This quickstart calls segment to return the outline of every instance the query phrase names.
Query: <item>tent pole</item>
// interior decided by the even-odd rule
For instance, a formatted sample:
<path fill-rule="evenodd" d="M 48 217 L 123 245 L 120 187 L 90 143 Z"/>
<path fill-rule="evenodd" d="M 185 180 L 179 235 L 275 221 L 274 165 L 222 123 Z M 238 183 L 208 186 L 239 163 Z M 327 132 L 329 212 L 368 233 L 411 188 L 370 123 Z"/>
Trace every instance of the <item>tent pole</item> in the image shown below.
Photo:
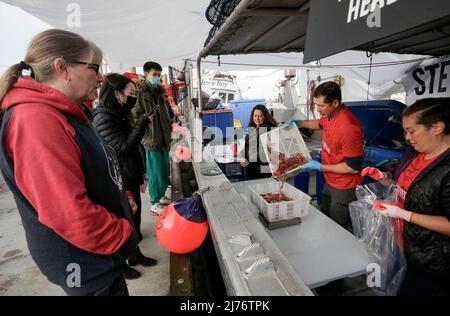
<path fill-rule="evenodd" d="M 202 100 L 201 81 L 201 56 L 198 56 L 197 61 L 197 72 L 198 88 L 197 93 L 198 91 L 198 109 L 201 119 L 202 107 Z"/>
<path fill-rule="evenodd" d="M 197 89 L 198 95 L 198 113 L 196 110 L 194 113 L 198 114 L 198 121 L 200 125 L 200 135 L 196 135 L 200 138 L 197 139 L 198 143 L 196 143 L 196 148 L 198 144 L 198 148 L 194 149 L 194 154 L 196 158 L 195 159 L 201 158 L 202 157 L 203 147 L 203 130 L 202 109 L 202 104 L 201 73 L 201 56 L 198 56 L 197 61 L 197 73 L 198 91 Z M 196 129 L 196 133 L 198 131 L 197 127 Z M 200 160 L 195 160 L 198 161 Z"/>
<path fill-rule="evenodd" d="M 222 39 L 225 35 L 227 31 L 234 23 L 237 19 L 241 17 L 246 15 L 247 7 L 255 1 L 253 0 L 242 0 L 235 8 L 229 17 L 225 21 L 218 31 L 213 37 L 210 41 L 200 52 L 199 57 L 205 57 L 209 55 L 210 51 L 218 41 Z"/>

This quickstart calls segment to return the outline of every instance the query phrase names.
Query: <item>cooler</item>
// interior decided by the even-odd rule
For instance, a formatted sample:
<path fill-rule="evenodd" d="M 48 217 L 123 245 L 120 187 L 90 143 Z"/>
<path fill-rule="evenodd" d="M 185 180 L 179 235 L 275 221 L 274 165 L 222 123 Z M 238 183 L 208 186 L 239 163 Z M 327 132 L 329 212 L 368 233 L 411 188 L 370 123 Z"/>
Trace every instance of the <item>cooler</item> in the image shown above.
<path fill-rule="evenodd" d="M 219 167 L 231 183 L 232 182 L 243 181 L 244 179 L 244 173 L 239 161 L 235 161 L 237 160 L 230 158 L 226 158 L 220 157 L 222 158 L 215 158 L 215 161 Z"/>
<path fill-rule="evenodd" d="M 309 193 L 309 184 L 310 176 L 309 172 L 300 172 L 299 174 L 294 177 L 294 184 L 296 188 L 307 194 Z"/>
<path fill-rule="evenodd" d="M 233 111 L 230 109 L 215 109 L 213 110 L 206 110 L 202 111 L 203 126 L 211 128 L 215 139 L 217 139 L 218 133 L 217 129 L 219 129 L 222 135 L 222 139 L 234 139 Z"/>

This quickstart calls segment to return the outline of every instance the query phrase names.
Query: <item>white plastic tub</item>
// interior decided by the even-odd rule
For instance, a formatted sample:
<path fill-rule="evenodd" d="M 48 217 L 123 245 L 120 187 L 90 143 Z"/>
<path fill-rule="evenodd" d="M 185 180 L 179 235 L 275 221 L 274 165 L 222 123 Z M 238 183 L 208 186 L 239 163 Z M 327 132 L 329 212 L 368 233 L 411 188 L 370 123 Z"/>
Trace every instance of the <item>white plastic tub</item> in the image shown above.
<path fill-rule="evenodd" d="M 304 217 L 308 215 L 309 206 L 311 197 L 288 183 L 285 183 L 281 192 L 293 200 L 276 203 L 269 203 L 260 195 L 267 193 L 279 193 L 279 182 L 273 182 L 271 183 L 249 185 L 250 195 L 251 193 L 251 201 L 257 206 L 260 211 L 269 222 L 272 222 L 300 217 Z"/>

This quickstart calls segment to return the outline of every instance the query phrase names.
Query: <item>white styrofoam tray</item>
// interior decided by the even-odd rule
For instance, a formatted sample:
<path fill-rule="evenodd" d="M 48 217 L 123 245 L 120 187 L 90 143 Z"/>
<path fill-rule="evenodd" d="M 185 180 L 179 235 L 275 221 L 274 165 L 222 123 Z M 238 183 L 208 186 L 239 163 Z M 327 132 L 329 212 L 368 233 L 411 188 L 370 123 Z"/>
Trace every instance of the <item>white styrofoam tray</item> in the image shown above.
<path fill-rule="evenodd" d="M 275 193 L 279 192 L 279 182 L 272 182 L 270 183 L 266 183 L 250 185 L 249 186 L 251 197 L 251 201 L 257 206 L 259 210 L 269 222 L 273 222 L 283 220 L 299 217 L 303 217 L 308 215 L 309 206 L 311 197 L 288 183 L 285 183 L 281 192 L 293 200 L 276 203 L 269 203 L 260 195 L 267 193 Z"/>
<path fill-rule="evenodd" d="M 298 153 L 302 154 L 303 157 L 311 159 L 311 156 L 298 128 L 294 124 L 290 125 L 283 125 L 259 136 L 272 174 L 274 174 L 278 169 L 279 156 L 275 153 L 284 153 L 288 158 Z M 301 168 L 297 167 L 286 172 L 286 176 L 293 175 Z M 268 147 L 269 145 L 272 149 L 271 154 L 269 154 Z"/>

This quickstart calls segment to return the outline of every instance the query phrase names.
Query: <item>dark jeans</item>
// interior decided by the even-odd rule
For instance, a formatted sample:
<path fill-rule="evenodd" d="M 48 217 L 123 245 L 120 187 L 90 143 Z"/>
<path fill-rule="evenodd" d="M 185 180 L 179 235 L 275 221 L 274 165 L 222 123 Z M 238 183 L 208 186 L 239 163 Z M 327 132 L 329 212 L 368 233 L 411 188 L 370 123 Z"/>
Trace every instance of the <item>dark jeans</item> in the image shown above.
<path fill-rule="evenodd" d="M 355 192 L 355 188 L 351 189 L 334 189 L 325 182 L 322 193 L 322 200 L 320 206 L 320 210 L 326 215 L 336 222 L 341 226 L 346 229 L 351 230 L 351 223 L 348 205 L 349 203 L 357 200 Z"/>
<path fill-rule="evenodd" d="M 135 226 L 135 229 L 139 239 L 139 242 L 143 240 L 143 234 L 142 236 L 140 225 L 141 227 L 141 218 L 142 206 L 141 199 L 140 186 L 135 186 L 127 188 L 127 190 L 132 192 L 133 197 L 137 205 L 137 210 L 133 217 L 134 222 Z M 129 259 L 134 260 L 136 259 L 136 253 L 134 252 L 130 255 Z"/>
<path fill-rule="evenodd" d="M 140 186 L 132 186 L 134 187 L 127 188 L 127 190 L 132 192 L 133 197 L 137 205 L 137 210 L 133 217 L 135 225 L 135 229 L 137 233 L 139 240 L 139 242 L 142 241 L 143 237 L 140 226 L 141 226 L 141 216 L 142 206 L 141 199 Z"/>

